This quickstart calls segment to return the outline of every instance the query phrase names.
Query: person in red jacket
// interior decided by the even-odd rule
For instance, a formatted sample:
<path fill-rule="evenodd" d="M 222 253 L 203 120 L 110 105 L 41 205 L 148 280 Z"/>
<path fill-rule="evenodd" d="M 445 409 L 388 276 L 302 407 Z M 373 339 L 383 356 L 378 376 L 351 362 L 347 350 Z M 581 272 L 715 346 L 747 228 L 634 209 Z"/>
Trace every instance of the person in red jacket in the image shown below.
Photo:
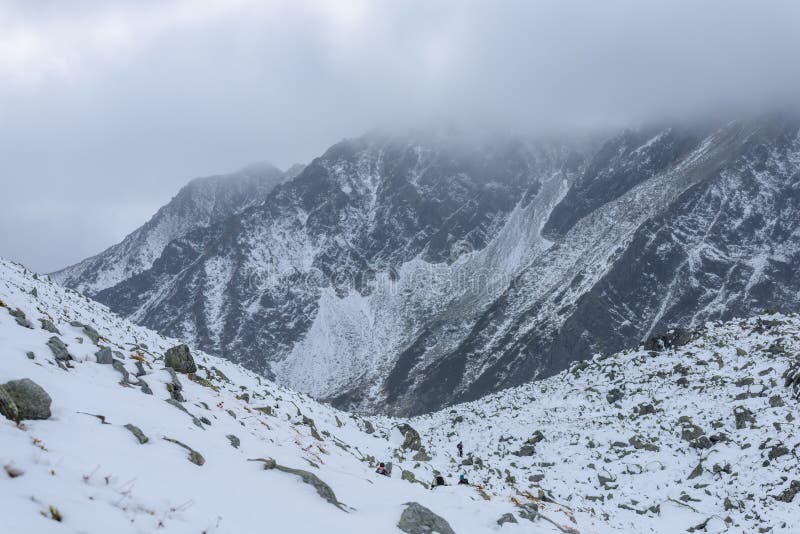
<path fill-rule="evenodd" d="M 383 462 L 381 462 L 377 468 L 375 472 L 381 475 L 388 476 L 386 477 L 390 476 L 387 471 Z"/>

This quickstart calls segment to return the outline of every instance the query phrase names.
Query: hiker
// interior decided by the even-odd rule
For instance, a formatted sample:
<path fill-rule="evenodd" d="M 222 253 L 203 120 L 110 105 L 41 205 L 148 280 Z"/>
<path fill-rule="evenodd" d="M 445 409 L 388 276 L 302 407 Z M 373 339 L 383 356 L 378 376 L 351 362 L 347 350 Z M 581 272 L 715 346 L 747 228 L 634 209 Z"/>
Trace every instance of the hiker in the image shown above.
<path fill-rule="evenodd" d="M 431 489 L 433 489 L 436 487 L 441 486 L 445 486 L 447 485 L 443 476 L 441 475 L 436 475 L 433 484 L 431 485 Z"/>
<path fill-rule="evenodd" d="M 469 483 L 465 475 L 464 474 L 460 474 L 459 477 L 458 485 L 469 485 Z"/>
<path fill-rule="evenodd" d="M 375 472 L 381 475 L 387 476 L 388 477 L 390 476 L 386 469 L 385 463 L 381 462 L 377 468 Z"/>
<path fill-rule="evenodd" d="M 463 443 L 461 442 L 460 441 L 457 445 L 458 456 L 461 457 L 463 456 Z"/>

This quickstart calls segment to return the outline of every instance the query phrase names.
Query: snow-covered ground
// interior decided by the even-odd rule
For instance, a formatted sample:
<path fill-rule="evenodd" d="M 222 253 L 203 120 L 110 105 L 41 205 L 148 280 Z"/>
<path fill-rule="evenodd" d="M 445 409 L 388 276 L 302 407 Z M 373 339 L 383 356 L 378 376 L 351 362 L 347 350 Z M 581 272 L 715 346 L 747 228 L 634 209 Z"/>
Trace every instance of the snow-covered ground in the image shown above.
<path fill-rule="evenodd" d="M 347 414 L 286 389 L 226 361 L 192 349 L 199 370 L 193 375 L 178 373 L 179 395 L 167 390 L 174 380 L 163 364 L 164 351 L 180 343 L 133 324 L 109 312 L 107 308 L 0 259 L 0 383 L 27 377 L 43 387 L 52 399 L 52 415 L 48 420 L 0 421 L 0 533 L 75 532 L 332 532 L 363 533 L 395 532 L 406 503 L 417 502 L 443 517 L 457 534 L 485 532 L 680 532 L 701 525 L 699 532 L 800 532 L 800 496 L 788 503 L 773 499 L 800 478 L 797 460 L 796 403 L 781 376 L 800 350 L 800 318 L 779 316 L 762 317 L 735 324 L 711 325 L 700 339 L 675 351 L 636 351 L 588 362 L 550 379 L 408 421 Z M 466 474 L 474 486 L 427 487 L 437 469 L 454 485 L 458 473 Z M 109 347 L 130 376 L 125 380 L 120 366 L 96 363 L 99 347 Z M 46 343 L 54 335 L 66 343 L 71 359 L 58 361 Z M 391 479 L 374 474 L 375 461 L 393 462 Z M 533 503 L 543 517 L 531 522 L 519 515 Z M 422 437 L 417 443 L 397 427 L 408 422 Z M 459 465 L 454 449 L 463 440 L 468 465 Z M 136 425 L 149 440 L 143 445 L 126 426 Z M 60 335 L 43 329 L 40 319 L 50 319 Z M 517 523 L 496 524 L 503 514 L 513 514 Z M 85 323 L 102 336 L 95 344 L 86 330 Z M 268 470 L 260 459 L 274 460 L 279 467 Z M 26 319 L 8 313 L 19 308 Z"/>

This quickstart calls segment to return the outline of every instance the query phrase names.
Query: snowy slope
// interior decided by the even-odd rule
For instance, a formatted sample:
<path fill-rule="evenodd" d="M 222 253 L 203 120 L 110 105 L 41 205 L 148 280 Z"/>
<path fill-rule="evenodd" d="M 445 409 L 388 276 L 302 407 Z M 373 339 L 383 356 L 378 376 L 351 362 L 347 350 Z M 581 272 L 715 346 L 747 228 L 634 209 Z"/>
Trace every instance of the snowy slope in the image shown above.
<path fill-rule="evenodd" d="M 205 386 L 179 374 L 186 413 L 168 402 L 170 377 L 159 359 L 166 349 L 178 343 L 116 317 L 107 308 L 46 280 L 36 278 L 19 265 L 0 260 L 0 345 L 4 347 L 0 383 L 26 376 L 42 386 L 53 399 L 51 419 L 15 423 L 0 419 L 0 531 L 17 533 L 48 532 L 260 532 L 394 532 L 406 502 L 418 502 L 445 517 L 456 532 L 490 532 L 498 516 L 514 510 L 513 504 L 500 498 L 485 503 L 472 488 L 449 488 L 433 493 L 422 484 L 400 479 L 404 468 L 426 482 L 432 479 L 433 468 L 426 462 L 390 457 L 404 440 L 389 419 L 365 420 L 317 403 L 306 396 L 278 386 L 230 362 L 193 351 Z M 265 469 L 258 458 L 272 458 L 280 465 L 313 472 L 333 490 L 341 508 L 329 503 L 293 474 Z M 74 322 L 91 325 L 100 335 L 99 346 L 111 347 L 130 374 L 128 386 L 115 368 L 94 362 L 98 348 Z M 46 342 L 53 334 L 40 328 L 39 318 L 52 320 L 73 359 L 63 368 L 56 363 Z M 395 461 L 392 479 L 374 474 L 375 458 Z M 189 462 L 187 450 L 163 438 L 175 439 L 203 455 L 203 466 Z M 32 328 L 21 327 L 7 309 L 23 311 Z M 135 424 L 150 440 L 141 445 L 125 425 Z M 136 358 L 140 358 L 146 374 L 136 378 Z M 140 381 L 145 382 L 154 394 L 143 393 Z M 228 435 L 241 441 L 235 449 Z"/>
<path fill-rule="evenodd" d="M 577 363 L 568 372 L 420 418 L 412 422 L 425 437 L 436 464 L 453 463 L 452 440 L 463 439 L 465 448 L 476 456 L 465 469 L 471 480 L 499 492 L 550 496 L 556 508 L 568 506 L 582 526 L 592 518 L 603 518 L 609 524 L 598 531 L 681 533 L 693 528 L 700 532 L 800 532 L 798 509 L 800 495 L 789 503 L 774 499 L 800 480 L 800 440 L 797 435 L 797 390 L 785 387 L 785 370 L 800 367 L 800 318 L 775 315 L 724 324 L 709 324 L 696 341 L 673 350 L 653 352 L 641 349 Z M 530 456 L 515 455 L 533 441 L 535 452 Z"/>
<path fill-rule="evenodd" d="M 774 499 L 800 478 L 797 461 L 796 400 L 781 378 L 800 350 L 800 317 L 778 315 L 709 327 L 696 341 L 672 351 L 634 351 L 589 361 L 549 379 L 408 421 L 420 434 L 426 454 L 404 441 L 396 419 L 352 416 L 281 387 L 223 359 L 193 351 L 199 369 L 194 379 L 179 373 L 185 412 L 167 401 L 172 380 L 160 357 L 176 342 L 119 318 L 102 306 L 33 274 L 13 263 L 0 261 L 0 344 L 3 348 L 0 383 L 27 376 L 45 388 L 53 399 L 51 418 L 18 424 L 0 418 L 0 529 L 4 532 L 395 532 L 406 502 L 418 502 L 447 520 L 455 532 L 560 532 L 543 517 L 529 523 L 517 505 L 537 504 L 539 513 L 566 529 L 586 533 L 631 532 L 680 532 L 701 524 L 700 532 L 758 532 L 797 532 L 797 496 L 792 503 Z M 280 465 L 310 471 L 329 486 L 342 506 L 333 506 L 297 476 L 277 469 L 265 470 L 259 458 L 272 458 Z M 127 386 L 119 369 L 95 362 L 96 346 L 83 327 L 70 324 L 90 324 L 101 336 L 97 344 L 111 348 L 130 374 Z M 40 317 L 52 320 L 73 359 L 59 367 L 46 343 L 53 333 L 41 329 Z M 410 478 L 429 483 L 437 469 L 452 482 L 459 471 L 480 487 L 449 486 L 432 491 Z M 375 458 L 394 462 L 392 479 L 373 474 Z M 177 439 L 202 455 L 203 465 L 190 463 L 187 450 L 162 438 Z M 459 466 L 453 458 L 457 441 L 463 440 L 469 465 Z M 539 431 L 531 456 L 513 456 Z M 125 425 L 138 426 L 150 441 L 141 445 Z M 21 309 L 32 328 L 22 327 L 10 312 Z M 496 519 L 510 512 L 519 523 L 499 526 Z M 138 358 L 145 374 L 136 378 Z M 228 435 L 240 440 L 235 449 Z"/>

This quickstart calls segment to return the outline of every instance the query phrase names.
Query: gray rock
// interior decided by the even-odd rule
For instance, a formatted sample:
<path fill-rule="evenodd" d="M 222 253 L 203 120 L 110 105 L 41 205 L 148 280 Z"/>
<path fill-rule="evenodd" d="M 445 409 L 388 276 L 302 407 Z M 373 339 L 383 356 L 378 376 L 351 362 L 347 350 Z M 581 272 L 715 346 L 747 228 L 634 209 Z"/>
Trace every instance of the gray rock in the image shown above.
<path fill-rule="evenodd" d="M 404 441 L 402 445 L 403 449 L 418 451 L 421 450 L 422 446 L 421 438 L 418 432 L 405 422 L 397 426 L 399 430 L 404 437 Z"/>
<path fill-rule="evenodd" d="M 197 368 L 193 358 L 187 345 L 182 344 L 171 348 L 166 351 L 164 357 L 165 366 L 173 369 L 178 372 L 185 373 L 195 373 Z"/>
<path fill-rule="evenodd" d="M 149 438 L 144 434 L 140 428 L 134 425 L 129 423 L 123 426 L 131 432 L 140 444 L 144 444 L 148 442 Z"/>
<path fill-rule="evenodd" d="M 366 434 L 371 434 L 375 432 L 375 430 L 374 426 L 370 421 L 365 419 L 364 421 L 363 419 Z"/>
<path fill-rule="evenodd" d="M 785 404 L 782 398 L 778 395 L 774 395 L 769 398 L 769 403 L 770 407 L 783 407 Z"/>
<path fill-rule="evenodd" d="M 687 478 L 688 480 L 692 480 L 702 475 L 704 471 L 702 465 L 702 461 L 698 463 L 698 464 L 692 471 Z"/>
<path fill-rule="evenodd" d="M 17 407 L 19 420 L 25 420 L 48 419 L 51 415 L 50 407 L 52 402 L 51 398 L 43 388 L 28 378 L 16 380 L 12 380 L 1 386 Z"/>
<path fill-rule="evenodd" d="M 263 463 L 263 466 L 265 470 L 271 470 L 276 468 L 277 464 L 274 459 L 270 458 L 257 458 L 253 459 L 248 459 L 248 461 L 259 461 Z"/>
<path fill-rule="evenodd" d="M 52 352 L 56 360 L 65 361 L 69 360 L 70 356 L 66 346 L 60 338 L 56 336 L 51 336 L 46 344 Z"/>
<path fill-rule="evenodd" d="M 119 372 L 122 376 L 121 384 L 126 385 L 130 385 L 129 377 L 129 373 L 122 362 L 118 360 L 114 359 L 112 362 L 112 368 Z"/>
<path fill-rule="evenodd" d="M 691 441 L 696 439 L 705 434 L 704 430 L 700 427 L 696 425 L 693 424 L 683 427 L 681 435 L 681 439 L 685 441 Z"/>
<path fill-rule="evenodd" d="M 27 351 L 26 354 L 27 358 L 31 360 L 35 359 L 35 354 L 31 351 Z"/>
<path fill-rule="evenodd" d="M 774 446 L 769 450 L 768 455 L 769 460 L 774 460 L 782 456 L 789 454 L 790 452 L 788 448 L 781 444 Z"/>
<path fill-rule="evenodd" d="M 227 438 L 230 442 L 231 446 L 238 449 L 240 445 L 240 439 L 236 436 L 232 434 L 230 434 L 226 436 Z"/>
<path fill-rule="evenodd" d="M 0 385 L 0 414 L 12 421 L 17 422 L 19 421 L 19 411 L 13 399 L 4 388 Z"/>
<path fill-rule="evenodd" d="M 447 521 L 427 508 L 415 502 L 409 502 L 402 513 L 397 526 L 400 530 L 408 534 L 430 534 L 435 532 L 441 534 L 456 534 Z"/>
<path fill-rule="evenodd" d="M 756 421 L 754 416 L 752 412 L 748 409 L 742 406 L 738 406 L 734 408 L 734 413 L 736 425 L 736 429 L 744 429 L 748 427 L 748 424 L 754 424 Z"/>
<path fill-rule="evenodd" d="M 86 336 L 93 342 L 93 344 L 97 345 L 101 337 L 97 331 L 93 327 L 89 325 L 83 325 L 83 331 Z"/>
<path fill-rule="evenodd" d="M 166 399 L 165 402 L 166 402 L 172 406 L 187 414 L 189 414 L 188 410 L 179 402 L 174 399 L 170 398 L 171 399 Z"/>
<path fill-rule="evenodd" d="M 316 439 L 323 442 L 323 438 L 319 434 L 316 428 L 315 423 L 313 419 L 303 415 L 302 420 L 303 424 L 309 427 L 311 435 Z"/>
<path fill-rule="evenodd" d="M 182 385 L 179 380 L 175 372 L 172 368 L 168 367 L 166 369 L 170 376 L 172 380 L 165 385 L 172 399 L 179 402 L 184 402 L 184 398 L 181 393 L 182 389 Z"/>
<path fill-rule="evenodd" d="M 512 523 L 517 524 L 518 522 L 513 514 L 509 513 L 505 513 L 497 520 L 497 524 L 501 526 L 506 523 Z"/>
<path fill-rule="evenodd" d="M 661 449 L 656 445 L 647 441 L 638 436 L 634 436 L 629 439 L 629 444 L 637 450 L 645 450 L 653 452 L 657 452 Z"/>
<path fill-rule="evenodd" d="M 535 455 L 535 446 L 533 445 L 525 444 L 517 451 L 512 454 L 521 457 L 529 457 Z"/>
<path fill-rule="evenodd" d="M 51 333 L 61 335 L 61 333 L 54 324 L 53 322 L 48 319 L 40 318 L 39 321 L 42 329 Z"/>
<path fill-rule="evenodd" d="M 790 484 L 790 486 L 779 494 L 773 497 L 777 500 L 788 503 L 792 502 L 794 498 L 800 491 L 800 481 L 794 479 Z"/>
<path fill-rule="evenodd" d="M 147 374 L 143 364 L 142 362 L 137 360 L 138 361 L 135 361 L 136 370 L 136 374 L 135 375 L 137 378 L 143 376 Z"/>
<path fill-rule="evenodd" d="M 199 466 L 204 465 L 205 461 L 204 457 L 198 452 L 193 449 L 187 445 L 177 440 L 167 437 L 162 438 L 169 442 L 176 444 L 189 451 L 189 461 Z"/>
<path fill-rule="evenodd" d="M 112 350 L 108 347 L 101 347 L 95 354 L 96 360 L 98 364 L 112 364 L 114 360 Z"/>
<path fill-rule="evenodd" d="M 527 441 L 526 439 L 526 444 L 535 445 L 544 440 L 545 438 L 543 434 L 540 430 L 538 430 L 534 432 L 534 434 Z"/>
<path fill-rule="evenodd" d="M 153 395 L 153 392 L 147 382 L 140 378 L 139 379 L 139 383 L 142 393 L 150 395 Z"/>
<path fill-rule="evenodd" d="M 624 394 L 621 390 L 617 388 L 613 388 L 606 394 L 606 399 L 609 404 L 613 404 L 625 397 Z"/>
<path fill-rule="evenodd" d="M 29 321 L 28 321 L 24 312 L 18 308 L 14 309 L 8 308 L 9 314 L 14 317 L 17 324 L 21 326 L 29 329 L 33 328 Z"/>
<path fill-rule="evenodd" d="M 426 462 L 431 460 L 432 458 L 426 451 L 424 447 L 423 447 L 411 457 L 415 461 L 422 461 Z"/>
<path fill-rule="evenodd" d="M 532 522 L 536 521 L 539 516 L 539 509 L 537 504 L 533 503 L 523 503 L 518 505 L 520 509 L 519 515 L 524 519 L 526 519 Z"/>
<path fill-rule="evenodd" d="M 203 425 L 201 421 L 187 410 L 181 403 L 172 398 L 164 400 L 169 404 L 190 416 L 192 419 L 193 424 L 194 424 L 200 428 L 203 428 Z"/>

